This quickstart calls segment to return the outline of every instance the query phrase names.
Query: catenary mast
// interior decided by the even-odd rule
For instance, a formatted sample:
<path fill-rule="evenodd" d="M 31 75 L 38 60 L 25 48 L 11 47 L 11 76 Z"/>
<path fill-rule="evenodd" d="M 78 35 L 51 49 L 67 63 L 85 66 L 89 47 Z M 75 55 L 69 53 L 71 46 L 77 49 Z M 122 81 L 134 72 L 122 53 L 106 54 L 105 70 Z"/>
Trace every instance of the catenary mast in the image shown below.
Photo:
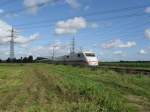
<path fill-rule="evenodd" d="M 12 27 L 11 34 L 10 47 L 10 57 L 9 57 L 12 61 L 15 57 L 14 44 L 14 29 Z"/>

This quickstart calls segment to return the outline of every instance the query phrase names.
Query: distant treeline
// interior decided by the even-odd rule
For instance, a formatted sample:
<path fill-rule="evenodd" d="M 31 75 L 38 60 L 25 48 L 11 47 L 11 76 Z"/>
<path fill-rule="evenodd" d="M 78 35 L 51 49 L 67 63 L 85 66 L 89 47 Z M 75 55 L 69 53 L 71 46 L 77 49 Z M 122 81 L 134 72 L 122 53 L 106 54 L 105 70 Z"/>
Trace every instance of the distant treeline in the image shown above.
<path fill-rule="evenodd" d="M 0 59 L 0 63 L 32 63 L 36 62 L 37 58 L 34 60 L 32 55 L 31 55 L 27 57 L 21 57 L 18 59 L 14 58 L 14 59 L 7 58 L 9 59 L 4 60 Z"/>
<path fill-rule="evenodd" d="M 146 68 L 150 68 L 150 61 L 120 61 L 116 62 L 99 62 L 99 65 L 102 66 L 111 66 L 124 67 L 139 67 Z"/>
<path fill-rule="evenodd" d="M 118 61 L 116 62 L 101 62 L 104 63 L 150 63 L 150 61 Z"/>

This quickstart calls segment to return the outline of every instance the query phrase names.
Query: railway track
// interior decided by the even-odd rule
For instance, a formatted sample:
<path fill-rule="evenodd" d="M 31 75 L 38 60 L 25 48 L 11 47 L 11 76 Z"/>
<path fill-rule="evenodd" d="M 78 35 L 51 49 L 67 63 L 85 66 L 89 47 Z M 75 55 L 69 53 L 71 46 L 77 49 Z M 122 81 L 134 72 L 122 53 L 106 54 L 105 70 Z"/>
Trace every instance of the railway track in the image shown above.
<path fill-rule="evenodd" d="M 108 69 L 118 72 L 123 73 L 136 74 L 134 75 L 138 74 L 150 76 L 150 70 L 146 69 L 133 68 L 123 67 L 119 67 L 105 66 L 99 66 L 98 69 Z"/>
<path fill-rule="evenodd" d="M 115 71 L 121 73 L 126 73 L 136 75 L 145 75 L 150 76 L 150 69 L 135 68 L 130 68 L 132 67 L 128 68 L 130 67 L 124 67 L 110 66 L 103 66 L 101 65 L 97 67 L 93 67 L 91 68 L 90 66 L 91 70 L 104 69 L 106 69 L 107 71 L 107 69 Z M 79 66 L 82 67 L 86 67 L 84 66 Z"/>

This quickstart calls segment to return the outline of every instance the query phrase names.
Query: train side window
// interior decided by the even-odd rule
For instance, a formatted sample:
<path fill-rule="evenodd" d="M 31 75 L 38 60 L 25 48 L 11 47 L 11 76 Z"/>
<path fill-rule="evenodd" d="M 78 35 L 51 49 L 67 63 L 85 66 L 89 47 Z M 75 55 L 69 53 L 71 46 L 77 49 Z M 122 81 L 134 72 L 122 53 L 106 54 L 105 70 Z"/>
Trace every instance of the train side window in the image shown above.
<path fill-rule="evenodd" d="M 79 57 L 81 57 L 81 55 L 79 54 L 76 55 Z"/>
<path fill-rule="evenodd" d="M 69 56 L 67 56 L 65 57 L 69 58 Z"/>

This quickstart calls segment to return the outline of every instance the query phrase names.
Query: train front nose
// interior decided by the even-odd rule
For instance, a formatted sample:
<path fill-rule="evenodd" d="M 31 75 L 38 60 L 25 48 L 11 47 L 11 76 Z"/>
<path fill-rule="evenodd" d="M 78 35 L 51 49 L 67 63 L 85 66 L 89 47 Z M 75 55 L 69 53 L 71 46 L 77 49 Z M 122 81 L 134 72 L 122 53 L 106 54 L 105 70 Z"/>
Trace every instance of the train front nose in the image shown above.
<path fill-rule="evenodd" d="M 89 61 L 89 66 L 98 66 L 98 62 L 94 61 L 90 62 Z"/>
<path fill-rule="evenodd" d="M 88 60 L 88 65 L 91 66 L 98 66 L 98 60 L 95 58 L 86 59 Z"/>

